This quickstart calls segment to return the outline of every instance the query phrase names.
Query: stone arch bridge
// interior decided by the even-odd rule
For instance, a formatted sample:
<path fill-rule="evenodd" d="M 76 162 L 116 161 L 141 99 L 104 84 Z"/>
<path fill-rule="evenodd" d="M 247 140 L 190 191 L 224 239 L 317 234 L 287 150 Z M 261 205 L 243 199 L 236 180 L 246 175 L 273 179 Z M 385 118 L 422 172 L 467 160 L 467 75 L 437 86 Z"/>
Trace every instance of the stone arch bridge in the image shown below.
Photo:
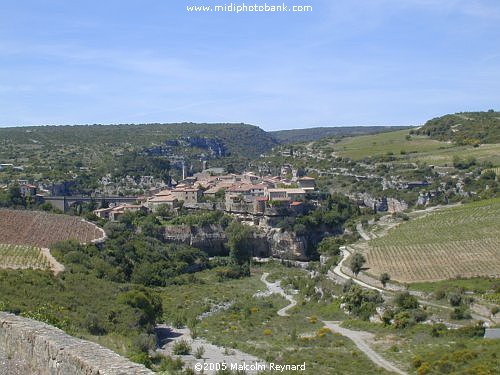
<path fill-rule="evenodd" d="M 53 207 L 58 209 L 64 212 L 67 212 L 71 206 L 77 203 L 86 203 L 93 202 L 97 203 L 98 207 L 101 208 L 106 204 L 113 203 L 117 204 L 126 203 L 133 203 L 138 201 L 138 197 L 109 196 L 97 197 L 71 196 L 43 196 L 43 202 L 50 203 Z"/>

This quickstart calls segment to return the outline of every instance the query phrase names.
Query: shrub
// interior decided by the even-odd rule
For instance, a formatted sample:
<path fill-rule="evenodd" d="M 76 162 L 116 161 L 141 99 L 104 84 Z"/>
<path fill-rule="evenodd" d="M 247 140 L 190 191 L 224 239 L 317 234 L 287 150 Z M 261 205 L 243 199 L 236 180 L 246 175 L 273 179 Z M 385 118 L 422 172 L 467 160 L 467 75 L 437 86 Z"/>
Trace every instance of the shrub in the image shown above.
<path fill-rule="evenodd" d="M 411 318 L 409 313 L 405 311 L 399 313 L 394 316 L 394 327 L 399 329 L 403 329 L 408 327 L 413 324 L 414 321 Z"/>
<path fill-rule="evenodd" d="M 231 264 L 230 266 L 218 268 L 216 271 L 216 274 L 218 281 L 223 281 L 229 279 L 238 279 L 250 275 L 250 270 L 248 264 L 244 264 L 240 265 L 236 264 Z"/>
<path fill-rule="evenodd" d="M 205 352 L 205 348 L 203 346 L 199 346 L 195 351 L 195 353 L 194 355 L 196 359 L 201 359 L 203 356 Z"/>
<path fill-rule="evenodd" d="M 437 300 L 441 300 L 445 298 L 446 296 L 446 291 L 444 289 L 440 288 L 434 292 L 434 296 Z"/>
<path fill-rule="evenodd" d="M 418 300 L 415 296 L 410 295 L 409 292 L 401 292 L 403 293 L 398 293 L 395 298 L 394 301 L 398 307 L 405 310 L 410 309 L 414 309 L 418 308 L 419 305 Z"/>
<path fill-rule="evenodd" d="M 455 307 L 460 305 L 462 301 L 462 297 L 460 294 L 456 293 L 451 293 L 449 297 L 449 302 L 451 306 L 455 306 Z"/>
<path fill-rule="evenodd" d="M 176 355 L 189 355 L 191 351 L 191 346 L 186 340 L 182 339 L 181 339 L 174 344 L 173 349 L 173 353 Z"/>
<path fill-rule="evenodd" d="M 439 373 L 443 374 L 447 374 L 452 372 L 454 370 L 454 366 L 453 365 L 450 361 L 445 360 L 441 360 L 436 363 L 437 370 L 438 368 Z"/>
<path fill-rule="evenodd" d="M 419 368 L 417 370 L 417 374 L 419 375 L 423 375 L 430 374 L 431 370 L 429 363 L 425 362 L 423 362 Z"/>
<path fill-rule="evenodd" d="M 466 337 L 483 337 L 484 335 L 485 330 L 482 322 L 479 322 L 475 325 L 471 325 L 457 329 L 457 333 L 461 336 Z"/>
<path fill-rule="evenodd" d="M 101 317 L 94 313 L 89 313 L 86 318 L 84 324 L 86 329 L 93 335 L 103 335 L 106 333 L 106 329 L 103 322 Z"/>
<path fill-rule="evenodd" d="M 469 319 L 472 317 L 465 307 L 461 306 L 462 307 L 457 307 L 451 312 L 450 313 L 450 319 L 456 320 Z"/>
<path fill-rule="evenodd" d="M 478 357 L 478 353 L 477 352 L 466 349 L 462 350 L 456 351 L 452 353 L 452 358 L 455 363 L 461 363 L 459 362 L 465 363 L 470 361 Z"/>
<path fill-rule="evenodd" d="M 156 338 L 154 334 L 141 333 L 133 338 L 132 343 L 132 347 L 135 352 L 149 353 L 150 350 L 154 350 L 156 347 Z"/>
<path fill-rule="evenodd" d="M 443 333 L 447 331 L 447 329 L 445 325 L 443 324 L 436 324 L 432 326 L 431 333 L 430 333 L 432 337 L 438 337 L 442 335 Z"/>
<path fill-rule="evenodd" d="M 418 369 L 423 363 L 423 361 L 421 357 L 417 355 L 412 360 L 412 364 L 414 368 Z"/>
<path fill-rule="evenodd" d="M 379 280 L 382 284 L 385 289 L 386 285 L 390 280 L 390 275 L 387 273 L 382 273 L 380 276 Z"/>
<path fill-rule="evenodd" d="M 394 316 L 394 312 L 390 309 L 386 309 L 383 314 L 382 316 L 382 320 L 385 325 L 390 325 L 392 320 Z"/>
<path fill-rule="evenodd" d="M 131 360 L 134 362 L 145 365 L 146 367 L 150 368 L 152 364 L 151 360 L 148 354 L 143 352 L 138 352 L 140 353 L 136 353 L 130 356 L 130 360 Z"/>
<path fill-rule="evenodd" d="M 426 320 L 428 315 L 427 312 L 421 309 L 416 309 L 411 311 L 411 315 L 412 319 L 416 322 L 422 322 Z"/>

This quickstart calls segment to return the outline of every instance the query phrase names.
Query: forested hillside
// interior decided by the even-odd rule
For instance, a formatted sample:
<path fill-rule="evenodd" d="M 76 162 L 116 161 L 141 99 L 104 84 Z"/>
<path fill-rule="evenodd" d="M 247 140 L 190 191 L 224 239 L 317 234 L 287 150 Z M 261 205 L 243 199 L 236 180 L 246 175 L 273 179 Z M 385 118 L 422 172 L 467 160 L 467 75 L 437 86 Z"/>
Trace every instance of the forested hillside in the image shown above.
<path fill-rule="evenodd" d="M 112 147 L 117 146 L 136 146 L 143 147 L 158 145 L 168 140 L 173 140 L 183 137 L 200 137 L 218 140 L 223 143 L 229 152 L 246 157 L 254 157 L 274 146 L 277 142 L 274 138 L 258 127 L 245 124 L 211 124 L 178 123 L 174 124 L 108 125 L 43 126 L 0 129 L 0 136 L 3 145 L 31 145 L 33 149 L 41 145 L 64 145 L 85 146 L 92 145 L 97 147 L 104 145 Z"/>
<path fill-rule="evenodd" d="M 451 141 L 460 144 L 469 144 L 500 143 L 500 112 L 490 111 L 486 112 L 465 112 L 443 116 L 427 121 L 425 125 L 415 132 L 418 134 L 430 136 L 431 138 L 443 141 Z"/>
<path fill-rule="evenodd" d="M 96 179 L 108 174 L 133 177 L 148 175 L 165 180 L 172 174 L 180 177 L 183 163 L 191 173 L 201 170 L 203 161 L 209 161 L 210 166 L 225 167 L 229 170 L 244 167 L 248 161 L 271 149 L 278 143 L 273 137 L 258 127 L 244 124 L 205 124 L 181 123 L 177 124 L 110 125 L 47 126 L 8 128 L 0 129 L 0 162 L 18 168 L 3 177 L 4 183 L 14 179 L 34 179 L 53 182 L 80 179 L 88 180 L 79 186 L 96 187 Z"/>

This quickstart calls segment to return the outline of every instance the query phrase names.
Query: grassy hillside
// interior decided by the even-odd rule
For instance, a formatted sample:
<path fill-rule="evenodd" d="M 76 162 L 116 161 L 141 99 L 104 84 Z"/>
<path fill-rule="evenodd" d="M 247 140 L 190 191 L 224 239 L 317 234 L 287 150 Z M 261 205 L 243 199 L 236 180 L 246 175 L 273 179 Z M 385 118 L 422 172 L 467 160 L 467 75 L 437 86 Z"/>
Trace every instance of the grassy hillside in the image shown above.
<path fill-rule="evenodd" d="M 447 115 L 430 120 L 422 127 L 417 132 L 417 134 L 430 136 L 431 138 L 443 141 L 452 141 L 459 144 L 473 144 L 496 143 L 500 143 L 500 112 L 490 111 L 486 112 L 466 112 Z"/>
<path fill-rule="evenodd" d="M 369 242 L 369 250 L 367 256 L 367 265 L 372 273 L 379 274 L 387 271 L 393 279 L 404 282 L 410 282 L 440 280 L 459 276 L 466 277 L 485 276 L 500 277 L 500 258 L 498 252 L 500 248 L 500 199 L 496 198 L 464 205 L 436 212 L 400 225 L 389 231 L 388 235 Z"/>
<path fill-rule="evenodd" d="M 486 144 L 476 147 L 469 145 L 460 146 L 453 144 L 432 139 L 428 136 L 411 134 L 409 130 L 400 130 L 400 131 L 346 138 L 336 143 L 330 141 L 330 145 L 337 154 L 357 160 L 375 156 L 385 156 L 389 155 L 400 159 L 412 161 L 423 161 L 429 164 L 443 165 L 446 164 L 452 164 L 455 156 L 461 158 L 470 157 L 474 157 L 479 161 L 490 161 L 495 165 L 500 165 L 500 144 Z"/>
<path fill-rule="evenodd" d="M 304 129 L 299 129 L 285 130 L 269 132 L 272 136 L 282 143 L 286 144 L 304 142 L 316 141 L 328 137 L 342 137 L 369 134 L 374 134 L 378 133 L 398 130 L 407 128 L 408 127 L 386 126 L 348 126 L 344 127 L 319 127 Z"/>

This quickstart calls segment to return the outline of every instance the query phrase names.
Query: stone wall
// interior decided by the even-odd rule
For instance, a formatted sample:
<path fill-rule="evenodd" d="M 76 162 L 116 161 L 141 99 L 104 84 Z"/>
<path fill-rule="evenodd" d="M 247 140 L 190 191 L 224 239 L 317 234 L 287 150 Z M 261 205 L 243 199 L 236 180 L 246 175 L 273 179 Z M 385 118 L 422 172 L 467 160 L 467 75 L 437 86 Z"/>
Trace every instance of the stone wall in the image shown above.
<path fill-rule="evenodd" d="M 130 374 L 139 375 L 153 374 L 153 372 L 141 365 L 134 363 L 110 350 L 91 342 L 75 338 L 68 335 L 59 329 L 43 323 L 0 311 L 0 352 L 4 352 L 10 358 L 14 358 L 24 362 L 31 372 L 25 374 L 27 375 L 35 374 L 40 375 L 126 375 Z"/>

